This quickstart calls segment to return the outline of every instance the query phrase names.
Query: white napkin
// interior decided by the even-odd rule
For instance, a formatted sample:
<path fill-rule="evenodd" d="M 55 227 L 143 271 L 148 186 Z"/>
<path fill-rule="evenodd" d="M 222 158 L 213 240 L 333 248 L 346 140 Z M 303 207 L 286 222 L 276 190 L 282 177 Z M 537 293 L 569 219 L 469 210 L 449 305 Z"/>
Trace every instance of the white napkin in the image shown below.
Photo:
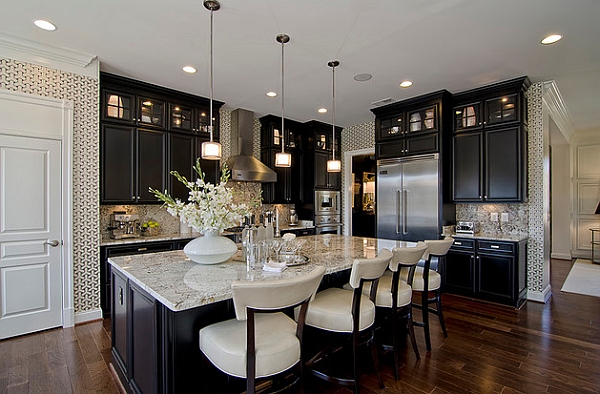
<path fill-rule="evenodd" d="M 285 241 L 293 241 L 296 237 L 296 235 L 292 233 L 287 233 L 283 235 L 282 238 Z"/>
<path fill-rule="evenodd" d="M 287 268 L 287 266 L 285 262 L 276 262 L 270 259 L 263 265 L 263 269 L 264 271 L 273 272 L 280 272 Z"/>

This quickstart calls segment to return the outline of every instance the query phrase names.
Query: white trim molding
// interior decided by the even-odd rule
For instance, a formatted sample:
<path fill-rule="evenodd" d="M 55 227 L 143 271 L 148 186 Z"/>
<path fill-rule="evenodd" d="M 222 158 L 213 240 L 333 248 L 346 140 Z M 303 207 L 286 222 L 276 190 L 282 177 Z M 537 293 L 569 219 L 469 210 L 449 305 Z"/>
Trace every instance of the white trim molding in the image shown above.
<path fill-rule="evenodd" d="M 542 99 L 553 120 L 556 124 L 568 143 L 570 143 L 575 132 L 572 118 L 567 108 L 555 82 L 556 81 L 547 81 L 543 83 L 543 92 Z"/>
<path fill-rule="evenodd" d="M 549 300 L 552 294 L 552 290 L 550 285 L 548 285 L 544 290 L 540 292 L 538 291 L 528 291 L 527 296 L 527 300 L 536 302 L 545 303 Z"/>
<path fill-rule="evenodd" d="M 49 67 L 98 79 L 99 73 L 99 64 L 97 56 L 78 52 L 67 49 L 44 44 L 19 37 L 0 32 L 0 58 L 8 58 Z"/>
<path fill-rule="evenodd" d="M 74 324 L 79 324 L 102 319 L 103 317 L 102 310 L 99 308 L 95 309 L 94 309 L 81 312 L 75 314 L 74 317 Z"/>

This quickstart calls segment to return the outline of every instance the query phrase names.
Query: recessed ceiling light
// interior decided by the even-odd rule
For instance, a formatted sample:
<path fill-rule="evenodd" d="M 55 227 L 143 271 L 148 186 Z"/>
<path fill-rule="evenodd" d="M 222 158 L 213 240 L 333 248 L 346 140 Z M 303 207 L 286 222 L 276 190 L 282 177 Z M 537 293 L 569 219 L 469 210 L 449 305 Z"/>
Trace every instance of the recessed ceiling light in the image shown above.
<path fill-rule="evenodd" d="M 273 98 L 273 97 L 277 97 L 278 94 L 276 92 L 270 91 L 266 93 L 267 96 Z"/>
<path fill-rule="evenodd" d="M 48 31 L 52 31 L 56 30 L 56 26 L 52 23 L 48 21 L 40 19 L 38 19 L 33 22 L 36 26 L 44 30 Z"/>
<path fill-rule="evenodd" d="M 406 80 L 400 83 L 400 87 L 405 88 L 407 88 L 413 85 L 414 84 L 410 81 Z"/>
<path fill-rule="evenodd" d="M 550 35 L 541 40 L 541 44 L 546 45 L 552 44 L 555 43 L 561 39 L 562 39 L 562 35 L 555 34 L 551 34 L 553 35 Z"/>
<path fill-rule="evenodd" d="M 360 82 L 367 81 L 371 79 L 372 79 L 372 75 L 368 73 L 360 73 L 362 74 L 358 74 L 353 77 L 354 79 L 355 80 Z"/>
<path fill-rule="evenodd" d="M 188 65 L 187 65 L 182 68 L 184 72 L 192 74 L 197 72 L 196 68 L 192 66 Z"/>
<path fill-rule="evenodd" d="M 325 108 L 319 108 L 318 111 L 318 113 L 323 114 L 327 113 L 329 111 Z"/>

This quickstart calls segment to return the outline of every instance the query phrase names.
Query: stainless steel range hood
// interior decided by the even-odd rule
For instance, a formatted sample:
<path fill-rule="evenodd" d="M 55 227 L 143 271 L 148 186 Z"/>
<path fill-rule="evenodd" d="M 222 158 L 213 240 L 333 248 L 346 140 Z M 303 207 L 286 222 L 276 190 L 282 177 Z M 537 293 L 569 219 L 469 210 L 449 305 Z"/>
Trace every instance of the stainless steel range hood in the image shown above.
<path fill-rule="evenodd" d="M 235 155 L 227 159 L 227 164 L 231 172 L 231 181 L 237 181 L 260 182 L 277 182 L 277 175 L 275 172 L 253 156 L 253 135 L 254 113 L 250 111 L 241 109 L 237 109 L 231 112 L 231 147 L 232 151 Z"/>

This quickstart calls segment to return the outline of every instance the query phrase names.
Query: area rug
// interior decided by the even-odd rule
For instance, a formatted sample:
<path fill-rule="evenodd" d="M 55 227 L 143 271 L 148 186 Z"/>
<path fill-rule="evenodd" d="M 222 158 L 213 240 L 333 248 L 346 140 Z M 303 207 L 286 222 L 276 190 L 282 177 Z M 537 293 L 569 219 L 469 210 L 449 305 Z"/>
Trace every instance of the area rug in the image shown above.
<path fill-rule="evenodd" d="M 600 265 L 596 264 L 592 264 L 590 260 L 577 259 L 575 262 L 566 279 L 561 290 L 563 292 L 574 293 L 593 296 L 600 297 Z"/>

